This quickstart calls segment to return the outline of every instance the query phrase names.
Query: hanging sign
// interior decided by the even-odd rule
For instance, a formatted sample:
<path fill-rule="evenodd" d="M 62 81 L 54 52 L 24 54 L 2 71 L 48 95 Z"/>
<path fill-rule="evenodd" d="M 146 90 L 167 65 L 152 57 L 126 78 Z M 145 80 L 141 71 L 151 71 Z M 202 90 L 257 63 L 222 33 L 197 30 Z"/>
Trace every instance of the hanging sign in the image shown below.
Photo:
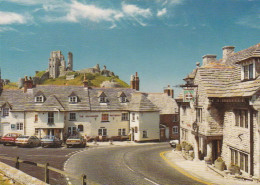
<path fill-rule="evenodd" d="M 194 89 L 184 89 L 183 92 L 183 100 L 184 102 L 188 102 L 195 101 L 195 96 Z"/>

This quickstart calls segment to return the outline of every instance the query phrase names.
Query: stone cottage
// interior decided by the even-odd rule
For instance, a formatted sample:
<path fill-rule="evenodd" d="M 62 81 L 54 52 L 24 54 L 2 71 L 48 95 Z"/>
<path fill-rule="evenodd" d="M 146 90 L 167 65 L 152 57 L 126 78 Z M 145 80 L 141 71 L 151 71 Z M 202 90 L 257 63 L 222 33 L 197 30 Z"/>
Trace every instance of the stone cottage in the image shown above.
<path fill-rule="evenodd" d="M 194 148 L 195 158 L 204 159 L 209 163 L 213 163 L 218 157 L 222 157 L 227 166 L 233 164 L 239 166 L 244 176 L 250 176 L 260 177 L 260 120 L 260 43 L 253 46 L 237 52 L 234 51 L 235 47 L 231 46 L 224 46 L 222 59 L 216 59 L 216 55 L 207 55 L 203 56 L 202 66 L 198 66 L 184 79 L 186 83 L 183 87 L 183 92 L 177 100 L 180 106 L 180 139 L 192 144 Z"/>

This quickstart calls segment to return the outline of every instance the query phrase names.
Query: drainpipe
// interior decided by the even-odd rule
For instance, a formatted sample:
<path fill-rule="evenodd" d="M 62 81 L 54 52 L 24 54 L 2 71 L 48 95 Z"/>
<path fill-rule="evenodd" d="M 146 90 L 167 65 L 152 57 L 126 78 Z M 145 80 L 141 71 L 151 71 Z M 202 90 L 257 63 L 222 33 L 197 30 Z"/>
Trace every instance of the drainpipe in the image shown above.
<path fill-rule="evenodd" d="M 254 128 L 253 122 L 254 124 L 253 119 L 253 114 L 254 116 L 253 111 L 255 111 L 251 108 L 249 109 L 250 113 L 250 127 L 249 125 L 250 129 L 250 175 L 252 175 L 253 177 L 254 173 L 254 132 L 253 128 Z"/>
<path fill-rule="evenodd" d="M 24 118 L 23 131 L 23 135 L 26 135 L 26 130 L 25 132 L 26 126 L 26 112 L 24 110 Z"/>

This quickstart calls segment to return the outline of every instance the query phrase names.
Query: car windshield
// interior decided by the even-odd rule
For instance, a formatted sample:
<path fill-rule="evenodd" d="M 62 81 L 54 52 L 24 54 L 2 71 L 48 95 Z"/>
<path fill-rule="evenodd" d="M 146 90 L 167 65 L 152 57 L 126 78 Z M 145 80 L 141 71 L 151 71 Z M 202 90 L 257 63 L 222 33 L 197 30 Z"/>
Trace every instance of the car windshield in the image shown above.
<path fill-rule="evenodd" d="M 48 136 L 44 136 L 43 139 L 54 139 L 54 136 L 52 136 L 46 135 Z"/>
<path fill-rule="evenodd" d="M 76 136 L 78 135 L 74 136 L 69 136 L 68 140 L 69 139 L 80 139 L 80 136 Z"/>
<path fill-rule="evenodd" d="M 18 138 L 28 139 L 30 136 L 19 136 Z"/>

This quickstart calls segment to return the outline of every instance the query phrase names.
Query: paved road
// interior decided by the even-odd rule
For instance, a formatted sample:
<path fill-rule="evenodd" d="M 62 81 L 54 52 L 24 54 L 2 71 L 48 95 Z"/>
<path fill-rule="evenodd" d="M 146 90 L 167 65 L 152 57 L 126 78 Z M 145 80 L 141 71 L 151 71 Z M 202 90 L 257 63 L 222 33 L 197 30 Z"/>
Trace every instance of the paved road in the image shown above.
<path fill-rule="evenodd" d="M 164 143 L 159 144 L 135 146 L 127 146 L 101 147 L 93 149 L 91 148 L 72 156 L 67 162 L 65 166 L 65 170 L 71 173 L 79 175 L 80 174 L 86 174 L 88 179 L 88 184 L 125 185 L 135 184 L 140 185 L 155 185 L 159 184 L 164 185 L 199 185 L 200 183 L 186 177 L 168 165 L 159 155 L 162 151 L 170 150 L 169 145 Z M 71 184 L 79 184 L 81 182 L 71 179 Z"/>
<path fill-rule="evenodd" d="M 71 156 L 77 152 L 84 150 L 87 150 L 88 148 L 83 149 L 81 148 L 64 148 L 66 147 L 58 148 L 44 148 L 40 147 L 34 148 L 19 148 L 15 146 L 6 146 L 0 145 L 0 156 L 15 157 L 19 156 L 21 158 L 19 159 L 27 160 L 44 164 L 48 162 L 50 166 L 63 170 L 64 162 Z M 20 164 L 20 170 L 21 170 L 41 180 L 44 180 L 44 172 L 43 168 L 41 168 L 33 166 L 26 164 Z M 60 185 L 66 185 L 67 183 L 66 179 L 61 175 L 57 173 L 53 172 L 50 172 L 50 182 L 51 184 Z M 4 162 L 9 165 L 15 167 L 14 162 L 0 159 L 1 162 Z"/>

